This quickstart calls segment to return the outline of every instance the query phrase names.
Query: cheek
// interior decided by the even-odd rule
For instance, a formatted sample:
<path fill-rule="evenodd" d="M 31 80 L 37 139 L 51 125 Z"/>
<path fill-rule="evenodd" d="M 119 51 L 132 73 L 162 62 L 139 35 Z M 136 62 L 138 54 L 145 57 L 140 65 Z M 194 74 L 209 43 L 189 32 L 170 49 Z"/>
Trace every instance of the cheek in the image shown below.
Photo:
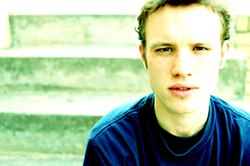
<path fill-rule="evenodd" d="M 200 67 L 196 68 L 196 70 L 197 72 L 202 74 L 202 73 L 206 74 L 204 73 L 211 73 L 211 74 L 219 71 L 219 65 L 218 65 L 214 63 L 202 63 L 204 64 L 200 63 L 198 66 Z"/>
<path fill-rule="evenodd" d="M 201 61 L 196 61 L 199 63 L 196 63 L 196 66 L 198 66 L 198 71 L 205 73 L 217 73 L 219 71 L 220 67 L 220 57 L 213 54 L 212 55 L 208 55 L 206 58 L 199 60 Z"/>
<path fill-rule="evenodd" d="M 168 76 L 170 72 L 168 68 L 169 64 L 168 66 L 167 62 L 162 59 L 158 58 L 160 59 L 149 59 L 148 62 L 148 72 L 151 84 L 164 84 L 162 83 L 167 82 L 163 80 L 169 79 L 168 78 Z"/>
<path fill-rule="evenodd" d="M 209 92 L 213 91 L 215 88 L 218 80 L 219 74 L 219 60 L 214 58 L 212 61 L 210 58 L 210 60 L 203 63 L 199 64 L 199 68 L 196 69 L 196 74 L 200 75 L 199 76 L 200 83 L 206 87 Z"/>
<path fill-rule="evenodd" d="M 159 77 L 160 75 L 164 75 L 164 77 L 170 72 L 169 69 L 170 65 L 167 61 L 163 61 L 165 60 L 160 58 L 159 59 L 149 60 L 148 63 L 148 69 L 150 73 L 151 73 L 153 77 Z"/>

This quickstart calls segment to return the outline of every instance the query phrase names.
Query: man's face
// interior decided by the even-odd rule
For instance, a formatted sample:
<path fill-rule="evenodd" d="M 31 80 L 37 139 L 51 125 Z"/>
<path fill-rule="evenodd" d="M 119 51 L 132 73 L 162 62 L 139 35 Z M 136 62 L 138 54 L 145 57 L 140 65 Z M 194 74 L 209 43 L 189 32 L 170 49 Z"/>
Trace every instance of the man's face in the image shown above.
<path fill-rule="evenodd" d="M 224 55 L 229 50 L 229 45 L 228 40 L 221 45 L 221 23 L 218 15 L 206 7 L 193 5 L 194 6 L 183 7 L 185 6 L 178 7 L 164 6 L 147 18 L 146 29 L 146 44 L 144 56 L 142 46 L 140 49 L 142 55 L 142 59 L 148 71 L 150 83 L 156 97 L 156 109 L 163 109 L 177 113 L 189 113 L 204 107 L 204 105 L 208 106 L 209 99 L 211 94 L 215 88 L 218 77 L 220 65 L 222 63 Z"/>

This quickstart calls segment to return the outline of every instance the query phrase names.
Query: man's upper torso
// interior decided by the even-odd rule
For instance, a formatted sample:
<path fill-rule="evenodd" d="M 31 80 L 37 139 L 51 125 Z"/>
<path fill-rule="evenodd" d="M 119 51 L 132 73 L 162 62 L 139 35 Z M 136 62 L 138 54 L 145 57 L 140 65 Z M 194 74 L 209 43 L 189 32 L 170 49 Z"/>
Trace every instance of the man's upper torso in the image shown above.
<path fill-rule="evenodd" d="M 212 96 L 210 100 L 210 107 L 209 116 L 204 129 L 200 135 L 198 140 L 184 151 L 179 152 L 174 151 L 169 144 L 171 142 L 164 137 L 161 129 L 157 122 L 154 111 L 154 94 L 149 95 L 135 102 L 119 107 L 101 119 L 92 130 L 89 136 L 89 140 L 86 151 L 84 165 L 141 165 L 145 166 L 158 165 L 250 165 L 250 139 L 248 138 L 250 134 L 250 115 L 237 108 L 235 108 L 218 98 Z"/>

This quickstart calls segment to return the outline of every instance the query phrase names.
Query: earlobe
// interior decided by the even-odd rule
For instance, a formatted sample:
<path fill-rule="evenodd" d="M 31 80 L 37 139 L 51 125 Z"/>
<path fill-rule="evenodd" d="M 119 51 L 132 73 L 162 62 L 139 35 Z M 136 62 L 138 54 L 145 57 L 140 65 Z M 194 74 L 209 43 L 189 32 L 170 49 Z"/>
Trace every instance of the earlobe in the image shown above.
<path fill-rule="evenodd" d="M 228 56 L 231 46 L 229 40 L 225 40 L 227 41 L 224 41 L 222 48 L 222 53 L 219 66 L 221 70 L 223 67 L 224 69 L 224 66 L 226 62 Z"/>
<path fill-rule="evenodd" d="M 223 69 L 225 65 L 226 60 L 225 59 L 221 59 L 219 66 L 220 69 Z"/>
<path fill-rule="evenodd" d="M 147 68 L 147 62 L 145 52 L 143 47 L 141 46 L 143 45 L 139 45 L 139 49 L 141 57 L 142 62 L 145 68 L 146 70 Z"/>

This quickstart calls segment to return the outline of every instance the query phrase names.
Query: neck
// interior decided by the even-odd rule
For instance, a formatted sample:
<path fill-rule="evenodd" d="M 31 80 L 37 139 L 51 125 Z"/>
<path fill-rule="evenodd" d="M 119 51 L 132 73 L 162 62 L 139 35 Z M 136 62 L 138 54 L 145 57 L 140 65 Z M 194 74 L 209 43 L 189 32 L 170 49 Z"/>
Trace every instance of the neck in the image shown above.
<path fill-rule="evenodd" d="M 161 102 L 159 102 L 156 98 L 155 105 L 155 111 L 156 117 L 160 126 L 171 134 L 180 137 L 190 137 L 198 133 L 204 126 L 207 120 L 209 110 L 209 106 L 208 103 L 206 104 L 201 105 L 201 106 L 194 110 L 185 111 L 171 110 L 167 109 L 166 107 L 162 106 Z"/>

